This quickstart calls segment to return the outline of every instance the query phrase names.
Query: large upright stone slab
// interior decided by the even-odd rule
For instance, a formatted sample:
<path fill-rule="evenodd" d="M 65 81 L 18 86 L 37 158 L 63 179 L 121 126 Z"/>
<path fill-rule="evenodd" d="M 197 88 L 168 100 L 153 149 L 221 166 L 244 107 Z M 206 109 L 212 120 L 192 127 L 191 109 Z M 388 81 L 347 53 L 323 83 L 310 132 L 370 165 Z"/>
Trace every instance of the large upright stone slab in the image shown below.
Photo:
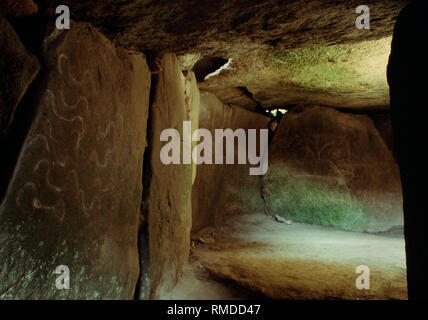
<path fill-rule="evenodd" d="M 190 232 L 192 221 L 191 195 L 194 169 L 192 164 L 174 164 L 166 165 L 161 162 L 160 155 L 161 148 L 167 143 L 160 141 L 161 132 L 165 129 L 175 129 L 179 132 L 181 139 L 181 149 L 183 142 L 183 121 L 197 121 L 198 108 L 199 104 L 197 88 L 194 75 L 190 74 L 184 76 L 179 62 L 175 55 L 167 54 L 162 57 L 161 66 L 156 85 L 156 91 L 153 103 L 151 107 L 151 135 L 151 167 L 152 175 L 147 203 L 149 223 L 151 287 L 149 297 L 153 299 L 161 298 L 164 294 L 174 287 L 182 273 L 183 267 L 187 262 L 190 248 Z"/>
<path fill-rule="evenodd" d="M 138 219 L 142 193 L 142 177 L 143 155 L 146 145 L 146 131 L 149 99 L 150 75 L 144 56 L 117 49 L 102 35 L 86 24 L 74 23 L 72 29 L 63 33 L 56 31 L 45 39 L 43 52 L 47 73 L 45 88 L 40 97 L 37 114 L 23 146 L 5 199 L 0 208 L 0 299 L 126 299 L 133 298 L 139 272 L 137 244 Z M 60 290 L 56 289 L 56 268 L 62 264 L 70 269 L 70 290 Z"/>
<path fill-rule="evenodd" d="M 0 136 L 5 134 L 11 123 L 16 109 L 28 88 L 40 70 L 40 64 L 36 57 L 27 50 L 10 24 L 4 19 L 0 18 Z"/>
<path fill-rule="evenodd" d="M 224 177 L 226 165 L 202 164 L 197 167 L 196 179 L 192 191 L 192 234 L 210 225 L 215 223 L 215 218 L 218 204 L 223 193 Z M 212 93 L 201 90 L 201 99 L 199 119 L 200 127 L 208 130 L 213 134 L 215 129 L 225 128 L 226 120 L 231 116 L 232 109 L 221 101 Z"/>
<path fill-rule="evenodd" d="M 217 219 L 222 219 L 225 214 L 243 214 L 263 212 L 263 204 L 261 196 L 261 189 L 260 176 L 249 176 L 249 165 L 239 165 L 236 160 L 234 165 L 201 164 L 197 168 L 196 180 L 193 186 L 192 197 L 192 212 L 193 218 L 192 233 L 196 233 L 205 227 L 216 223 Z M 257 139 L 259 139 L 259 130 L 268 128 L 269 117 L 244 109 L 238 106 L 225 104 L 211 92 L 201 90 L 201 100 L 199 117 L 199 126 L 209 130 L 214 138 L 216 129 L 229 129 L 236 130 L 241 128 L 245 130 L 248 136 L 248 129 L 257 129 Z M 237 154 L 237 144 L 235 144 L 235 157 Z"/>
<path fill-rule="evenodd" d="M 348 230 L 373 232 L 384 231 L 394 227 L 403 225 L 401 186 L 397 164 L 371 119 L 367 116 L 342 113 L 331 108 L 308 105 L 294 108 L 282 118 L 269 149 L 269 170 L 264 179 L 263 189 L 266 200 L 266 208 L 271 215 L 279 215 L 294 221 L 337 227 Z"/>

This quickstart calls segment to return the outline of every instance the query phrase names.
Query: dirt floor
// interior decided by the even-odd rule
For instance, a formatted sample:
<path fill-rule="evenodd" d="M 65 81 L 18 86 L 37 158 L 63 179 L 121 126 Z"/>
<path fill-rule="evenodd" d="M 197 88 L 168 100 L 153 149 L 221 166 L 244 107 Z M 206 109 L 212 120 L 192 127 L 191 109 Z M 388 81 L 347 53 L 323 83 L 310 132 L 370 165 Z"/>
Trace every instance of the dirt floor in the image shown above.
<path fill-rule="evenodd" d="M 193 246 L 189 265 L 183 277 L 173 292 L 163 299 L 242 299 L 261 298 L 284 299 L 407 299 L 404 240 L 401 232 L 397 231 L 378 235 L 343 231 L 324 227 L 295 223 L 288 225 L 277 222 L 272 218 L 262 214 L 240 216 L 228 216 L 222 225 L 208 229 L 196 237 Z M 361 265 L 370 267 L 370 290 L 360 290 L 356 288 L 356 280 L 358 276 L 356 268 Z"/>

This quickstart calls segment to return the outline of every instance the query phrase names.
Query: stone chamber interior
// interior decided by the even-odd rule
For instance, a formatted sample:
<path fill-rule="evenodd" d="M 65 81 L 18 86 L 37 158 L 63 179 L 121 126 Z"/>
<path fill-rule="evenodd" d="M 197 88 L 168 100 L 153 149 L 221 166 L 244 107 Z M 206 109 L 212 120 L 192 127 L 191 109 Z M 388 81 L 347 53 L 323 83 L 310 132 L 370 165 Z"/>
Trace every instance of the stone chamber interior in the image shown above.
<path fill-rule="evenodd" d="M 412 162 L 413 149 L 399 148 L 422 133 L 423 123 L 399 107 L 405 104 L 422 105 L 424 86 L 413 85 L 413 74 L 405 72 L 401 59 L 407 59 L 412 70 L 424 70 L 412 60 L 424 59 L 421 41 L 412 42 L 415 56 L 400 50 L 406 46 L 405 29 L 400 37 L 397 18 L 409 1 L 364 1 L 370 9 L 370 29 L 357 29 L 355 23 L 360 1 L 232 0 L 203 1 L 137 0 L 123 1 L 7 0 L 0 3 L 0 116 L 1 124 L 0 299 L 408 299 L 408 278 L 415 280 L 422 271 L 420 244 L 425 241 L 426 218 L 413 215 L 422 196 L 412 185 L 425 171 L 413 175 L 419 163 Z M 201 127 L 213 133 L 218 129 L 269 131 L 268 171 L 262 176 L 249 175 L 250 164 L 163 164 L 159 157 L 166 142 L 161 139 L 163 129 L 174 128 L 183 138 L 183 121 L 191 121 L 192 132 Z M 70 9 L 70 29 L 56 29 L 56 6 L 66 4 Z M 58 290 L 56 266 L 68 266 L 70 273 L 70 289 Z M 367 266 L 370 272 L 364 288 L 358 288 L 359 266 Z M 423 295 L 414 284 L 413 298 Z M 409 134 L 403 129 L 414 121 L 415 125 Z"/>

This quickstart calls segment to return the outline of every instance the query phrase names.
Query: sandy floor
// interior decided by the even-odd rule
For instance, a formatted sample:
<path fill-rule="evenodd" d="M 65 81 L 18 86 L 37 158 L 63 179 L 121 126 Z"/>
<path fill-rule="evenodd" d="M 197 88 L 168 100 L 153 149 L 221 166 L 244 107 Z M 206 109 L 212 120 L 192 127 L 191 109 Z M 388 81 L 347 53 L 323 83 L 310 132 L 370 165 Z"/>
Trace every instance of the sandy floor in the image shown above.
<path fill-rule="evenodd" d="M 217 227 L 214 234 L 215 242 L 211 243 L 209 234 L 203 237 L 204 243 L 198 243 L 192 250 L 190 263 L 182 280 L 166 299 L 243 299 L 263 297 L 277 299 L 407 299 L 405 267 L 404 240 L 400 233 L 377 235 L 341 231 L 329 228 L 295 223 L 291 225 L 282 224 L 267 216 L 257 214 L 244 216 L 228 216 L 223 225 Z M 355 283 L 357 278 L 356 267 L 364 264 L 370 268 L 370 290 L 358 290 Z"/>

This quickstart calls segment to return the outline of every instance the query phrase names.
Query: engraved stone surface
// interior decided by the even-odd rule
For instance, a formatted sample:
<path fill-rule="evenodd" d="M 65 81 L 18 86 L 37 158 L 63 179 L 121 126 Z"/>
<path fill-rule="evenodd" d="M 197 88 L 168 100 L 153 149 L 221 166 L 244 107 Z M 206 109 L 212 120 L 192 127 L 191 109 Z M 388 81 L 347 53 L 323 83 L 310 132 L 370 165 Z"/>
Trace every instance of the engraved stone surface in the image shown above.
<path fill-rule="evenodd" d="M 183 121 L 191 120 L 197 121 L 199 102 L 199 95 L 194 76 L 190 73 L 187 77 L 183 75 L 179 61 L 174 54 L 165 54 L 162 59 L 160 72 L 156 84 L 156 91 L 152 108 L 151 132 L 152 136 L 151 168 L 152 176 L 147 204 L 148 208 L 150 244 L 151 287 L 150 298 L 157 298 L 172 289 L 182 274 L 183 266 L 187 263 L 190 246 L 190 231 L 192 223 L 192 214 L 191 197 L 194 166 L 190 164 L 165 165 L 160 160 L 160 150 L 167 143 L 159 141 L 162 130 L 172 128 L 177 129 L 183 140 Z"/>
<path fill-rule="evenodd" d="M 142 178 L 143 156 L 146 145 L 146 133 L 150 85 L 150 74 L 144 56 L 116 48 L 102 35 L 86 24 L 75 23 L 72 29 L 63 33 L 56 31 L 45 39 L 43 56 L 48 70 L 44 90 L 40 95 L 37 114 L 23 146 L 5 199 L 0 208 L 0 298 L 9 299 L 29 298 L 34 299 L 127 299 L 133 297 L 139 271 L 137 245 L 137 230 L 142 191 Z M 55 267 L 66 264 L 70 270 L 70 290 L 58 290 L 55 285 Z"/>
<path fill-rule="evenodd" d="M 335 227 L 356 231 L 381 232 L 394 227 L 403 227 L 402 199 L 400 178 L 397 164 L 373 122 L 368 116 L 342 113 L 331 108 L 308 105 L 303 105 L 292 109 L 282 119 L 269 148 L 269 171 L 263 179 L 263 188 L 268 214 L 281 216 L 294 221 Z"/>

